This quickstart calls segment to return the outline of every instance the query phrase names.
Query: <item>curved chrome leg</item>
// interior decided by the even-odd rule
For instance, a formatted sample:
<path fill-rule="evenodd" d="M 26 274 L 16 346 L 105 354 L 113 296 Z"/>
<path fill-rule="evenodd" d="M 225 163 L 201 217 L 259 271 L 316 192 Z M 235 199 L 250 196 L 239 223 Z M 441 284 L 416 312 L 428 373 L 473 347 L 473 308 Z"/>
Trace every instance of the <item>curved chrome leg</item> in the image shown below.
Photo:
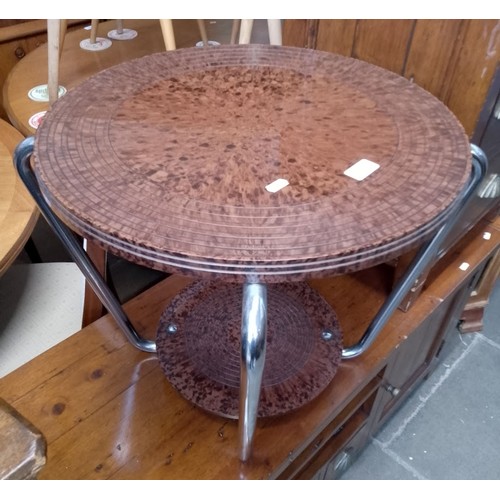
<path fill-rule="evenodd" d="M 23 182 L 39 207 L 40 211 L 82 272 L 103 304 L 113 317 L 129 341 L 140 350 L 148 352 L 156 352 L 156 346 L 155 342 L 141 337 L 136 331 L 131 322 L 123 310 L 118 300 L 112 293 L 108 286 L 71 231 L 58 219 L 45 200 L 40 190 L 38 182 L 30 166 L 30 161 L 34 145 L 34 137 L 29 137 L 21 142 L 17 147 L 14 153 L 14 163 Z"/>
<path fill-rule="evenodd" d="M 250 458 L 253 438 L 256 426 L 258 406 L 263 372 L 265 361 L 267 320 L 267 287 L 262 284 L 245 284 L 243 294 L 241 336 L 241 366 L 240 389 L 239 427 L 240 445 L 240 460 L 245 461 Z"/>
<path fill-rule="evenodd" d="M 456 207 L 447 220 L 428 243 L 424 245 L 415 257 L 407 270 L 389 296 L 372 321 L 358 344 L 342 349 L 342 359 L 348 359 L 356 357 L 363 353 L 373 342 L 416 281 L 431 263 L 438 254 L 441 245 L 446 237 L 457 222 L 466 208 L 468 200 L 472 197 L 486 173 L 488 164 L 486 154 L 478 147 L 471 144 L 471 151 L 473 156 L 471 177 L 468 184 L 459 195 L 456 201 Z"/>

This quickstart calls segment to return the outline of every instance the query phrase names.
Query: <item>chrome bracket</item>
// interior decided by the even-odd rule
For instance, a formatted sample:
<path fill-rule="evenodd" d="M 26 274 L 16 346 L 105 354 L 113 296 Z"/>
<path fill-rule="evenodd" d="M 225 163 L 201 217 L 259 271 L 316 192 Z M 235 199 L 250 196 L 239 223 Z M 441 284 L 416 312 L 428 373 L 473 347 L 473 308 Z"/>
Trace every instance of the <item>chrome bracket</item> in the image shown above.
<path fill-rule="evenodd" d="M 145 352 L 156 352 L 156 342 L 145 339 L 139 335 L 121 306 L 121 304 L 86 253 L 73 233 L 54 213 L 43 196 L 37 179 L 30 162 L 34 147 L 34 137 L 32 136 L 23 140 L 17 147 L 14 153 L 14 163 L 21 179 L 37 204 L 40 211 L 49 225 L 60 240 L 83 274 L 102 303 L 113 317 L 132 345 Z"/>
<path fill-rule="evenodd" d="M 389 319 L 416 282 L 432 263 L 440 250 L 440 246 L 466 209 L 468 202 L 485 176 L 488 166 L 488 161 L 484 151 L 472 143 L 471 147 L 472 161 L 472 169 L 469 181 L 454 202 L 454 209 L 443 224 L 429 241 L 423 245 L 412 261 L 408 268 L 391 292 L 371 322 L 360 341 L 355 345 L 342 349 L 342 359 L 350 359 L 358 356 L 364 352 L 373 342 L 387 323 Z"/>

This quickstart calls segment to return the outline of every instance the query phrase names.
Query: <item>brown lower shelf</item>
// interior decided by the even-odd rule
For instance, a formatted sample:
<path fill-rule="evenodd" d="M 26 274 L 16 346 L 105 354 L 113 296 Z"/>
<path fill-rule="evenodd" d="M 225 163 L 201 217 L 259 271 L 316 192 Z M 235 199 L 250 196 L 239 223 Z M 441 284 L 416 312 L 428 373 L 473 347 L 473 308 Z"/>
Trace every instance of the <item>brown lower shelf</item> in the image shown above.
<path fill-rule="evenodd" d="M 238 458 L 237 422 L 209 414 L 180 397 L 166 380 L 155 356 L 143 353 L 129 345 L 110 316 L 104 317 L 0 380 L 0 395 L 45 435 L 48 452 L 47 464 L 39 475 L 39 479 L 261 479 L 278 476 L 297 460 L 305 465 L 324 462 L 317 455 L 323 446 L 313 446 L 319 436 L 336 438 L 336 426 L 351 415 L 364 416 L 356 410 L 370 397 L 365 391 L 383 370 L 393 354 L 422 322 L 471 277 L 474 270 L 494 252 L 500 242 L 500 232 L 491 226 L 492 237 L 489 241 L 479 237 L 467 243 L 459 252 L 449 256 L 449 264 L 422 294 L 408 313 L 397 311 L 372 347 L 360 357 L 342 362 L 332 382 L 319 397 L 298 410 L 284 416 L 259 419 L 252 461 L 243 465 Z M 358 339 L 383 301 L 391 284 L 384 265 L 355 274 L 315 281 L 313 285 L 334 307 L 344 332 L 344 344 L 349 345 Z M 129 302 L 126 309 L 139 332 L 146 337 L 154 337 L 161 312 L 169 302 L 191 280 L 174 275 Z M 471 266 L 465 271 L 460 270 L 459 265 L 465 260 Z M 351 423 L 350 436 L 359 425 Z M 359 424 L 364 425 L 365 419 L 360 417 Z"/>

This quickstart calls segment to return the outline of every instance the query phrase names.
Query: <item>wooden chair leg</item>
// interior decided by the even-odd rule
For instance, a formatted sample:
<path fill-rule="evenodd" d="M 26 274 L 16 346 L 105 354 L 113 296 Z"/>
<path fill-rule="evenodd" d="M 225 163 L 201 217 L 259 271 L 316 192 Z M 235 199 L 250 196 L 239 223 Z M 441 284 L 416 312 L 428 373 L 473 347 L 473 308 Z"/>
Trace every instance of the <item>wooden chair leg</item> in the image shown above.
<path fill-rule="evenodd" d="M 90 42 L 91 44 L 95 44 L 97 39 L 97 32 L 99 20 L 97 19 L 92 19 L 91 22 L 91 27 Z"/>
<path fill-rule="evenodd" d="M 253 26 L 253 19 L 245 19 L 241 20 L 239 40 L 239 44 L 248 44 L 250 43 Z"/>
<path fill-rule="evenodd" d="M 208 38 L 205 26 L 204 20 L 197 19 L 197 22 L 200 33 L 201 38 L 203 42 L 204 46 L 208 46 Z"/>
<path fill-rule="evenodd" d="M 59 58 L 61 58 L 65 37 L 67 30 L 68 20 L 66 19 L 61 19 L 60 22 L 60 28 L 59 49 Z"/>
<path fill-rule="evenodd" d="M 47 34 L 48 40 L 47 44 L 48 50 L 48 83 L 49 105 L 51 105 L 58 99 L 59 75 L 60 43 L 61 29 L 61 19 L 47 19 Z"/>
<path fill-rule="evenodd" d="M 240 27 L 240 20 L 238 19 L 234 19 L 232 25 L 232 29 L 231 33 L 230 44 L 235 44 L 237 39 L 238 34 Z"/>
<path fill-rule="evenodd" d="M 281 23 L 280 19 L 267 19 L 268 26 L 268 30 L 270 42 L 271 45 L 282 45 L 282 36 Z"/>
<path fill-rule="evenodd" d="M 160 19 L 160 23 L 163 36 L 165 44 L 166 50 L 175 50 L 176 48 L 174 33 L 172 21 L 171 19 Z"/>

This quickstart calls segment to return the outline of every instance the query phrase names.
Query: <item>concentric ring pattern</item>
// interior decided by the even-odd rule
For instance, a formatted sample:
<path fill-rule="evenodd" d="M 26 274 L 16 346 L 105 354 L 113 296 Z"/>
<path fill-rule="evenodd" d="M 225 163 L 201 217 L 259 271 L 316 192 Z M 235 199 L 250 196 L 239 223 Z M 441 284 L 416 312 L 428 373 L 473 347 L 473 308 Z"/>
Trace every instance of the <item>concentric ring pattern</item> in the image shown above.
<path fill-rule="evenodd" d="M 354 271 L 387 260 L 422 242 L 444 220 L 470 174 L 469 142 L 459 122 L 442 103 L 410 81 L 368 63 L 323 52 L 297 48 L 252 45 L 185 49 L 151 55 L 110 68 L 92 77 L 57 101 L 36 133 L 35 168 L 45 196 L 62 219 L 81 234 L 125 258 L 163 270 L 223 277 L 239 281 L 250 277 L 267 282 Z M 361 182 L 343 175 L 343 171 L 363 157 L 379 164 L 379 169 Z M 267 192 L 265 186 L 282 177 L 290 184 L 276 193 Z"/>
<path fill-rule="evenodd" d="M 241 308 L 243 291 L 241 285 L 220 280 L 197 280 L 178 294 L 163 313 L 160 319 L 157 338 L 157 351 L 160 365 L 166 377 L 183 397 L 208 411 L 225 417 L 238 418 L 239 412 L 241 345 Z M 336 314 L 325 300 L 305 282 L 270 284 L 267 289 L 268 317 L 267 326 L 265 364 L 259 401 L 258 415 L 264 417 L 285 414 L 300 407 L 316 398 L 333 379 L 341 362 L 342 344 L 342 333 Z M 322 335 L 326 330 L 330 335 L 325 339 Z"/>

